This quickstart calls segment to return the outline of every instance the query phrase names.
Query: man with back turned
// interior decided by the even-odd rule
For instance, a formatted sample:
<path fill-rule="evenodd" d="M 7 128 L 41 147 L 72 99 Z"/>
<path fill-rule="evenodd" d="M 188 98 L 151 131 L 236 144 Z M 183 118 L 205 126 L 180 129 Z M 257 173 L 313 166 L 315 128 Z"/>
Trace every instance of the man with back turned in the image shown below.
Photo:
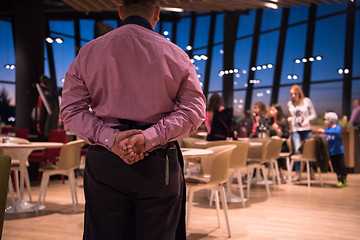
<path fill-rule="evenodd" d="M 63 91 L 60 116 L 68 128 L 91 144 L 87 155 L 84 179 L 84 187 L 86 203 L 85 210 L 84 240 L 133 239 L 186 239 L 184 217 L 185 187 L 182 169 L 183 163 L 181 153 L 176 140 L 196 130 L 205 118 L 205 100 L 193 65 L 185 52 L 165 38 L 154 32 L 156 24 L 159 20 L 160 10 L 159 0 L 123 0 L 118 8 L 120 18 L 123 20 L 120 27 L 90 42 L 80 49 L 79 54 L 67 71 Z"/>

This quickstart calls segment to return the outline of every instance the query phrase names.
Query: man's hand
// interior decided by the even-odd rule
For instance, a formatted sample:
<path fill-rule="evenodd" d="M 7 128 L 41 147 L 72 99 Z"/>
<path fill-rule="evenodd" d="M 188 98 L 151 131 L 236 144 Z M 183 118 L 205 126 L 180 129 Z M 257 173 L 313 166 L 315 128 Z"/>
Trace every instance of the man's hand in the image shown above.
<path fill-rule="evenodd" d="M 132 151 L 133 150 L 128 148 L 127 143 L 128 140 L 124 141 L 124 140 L 133 135 L 139 134 L 142 135 L 141 132 L 143 131 L 139 130 L 130 130 L 126 131 L 122 131 L 118 133 L 115 139 L 114 145 L 112 146 L 110 150 L 117 155 L 127 163 L 129 163 L 126 161 L 130 161 L 132 162 L 135 158 L 136 160 L 136 154 Z"/>
<path fill-rule="evenodd" d="M 138 133 L 140 134 L 133 135 L 125 139 L 120 144 L 126 146 L 127 149 L 132 152 L 130 156 L 127 160 L 126 162 L 129 164 L 132 164 L 141 160 L 146 156 L 148 156 L 148 153 L 146 152 L 145 145 L 145 139 L 143 135 L 144 134 Z"/>

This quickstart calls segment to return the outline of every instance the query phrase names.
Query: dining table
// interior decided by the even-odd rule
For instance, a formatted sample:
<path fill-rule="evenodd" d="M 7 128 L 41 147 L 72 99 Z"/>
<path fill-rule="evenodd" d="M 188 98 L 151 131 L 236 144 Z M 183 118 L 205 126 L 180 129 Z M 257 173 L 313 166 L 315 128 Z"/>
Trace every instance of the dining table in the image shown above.
<path fill-rule="evenodd" d="M 32 151 L 37 150 L 42 150 L 48 148 L 61 148 L 63 145 L 63 143 L 53 142 L 39 142 L 21 143 L 17 143 L 7 142 L 6 137 L 1 137 L 0 142 L 0 155 L 7 155 L 16 157 L 19 161 L 20 169 L 20 183 L 24 183 L 25 176 L 26 172 L 26 164 L 29 156 Z M 37 211 L 37 205 L 32 204 L 25 200 L 24 195 L 24 184 L 20 184 L 19 191 L 18 199 L 15 203 L 15 206 L 11 205 L 5 209 L 5 213 L 17 213 L 32 212 Z M 26 186 L 29 188 L 31 186 Z"/>
<path fill-rule="evenodd" d="M 181 148 L 181 150 L 184 160 L 185 163 L 184 172 L 186 174 L 188 173 L 189 165 L 189 161 L 192 159 L 200 158 L 208 156 L 212 154 L 213 152 L 213 151 L 208 149 L 192 148 Z"/>

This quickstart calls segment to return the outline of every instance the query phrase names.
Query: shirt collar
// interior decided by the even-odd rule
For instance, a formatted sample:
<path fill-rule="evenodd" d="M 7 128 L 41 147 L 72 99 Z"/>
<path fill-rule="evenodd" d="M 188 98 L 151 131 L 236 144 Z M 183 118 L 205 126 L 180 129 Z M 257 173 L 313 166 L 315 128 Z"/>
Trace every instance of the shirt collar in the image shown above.
<path fill-rule="evenodd" d="M 135 24 L 146 28 L 152 31 L 153 31 L 151 24 L 145 19 L 139 16 L 129 16 L 121 22 L 120 27 L 129 24 Z"/>

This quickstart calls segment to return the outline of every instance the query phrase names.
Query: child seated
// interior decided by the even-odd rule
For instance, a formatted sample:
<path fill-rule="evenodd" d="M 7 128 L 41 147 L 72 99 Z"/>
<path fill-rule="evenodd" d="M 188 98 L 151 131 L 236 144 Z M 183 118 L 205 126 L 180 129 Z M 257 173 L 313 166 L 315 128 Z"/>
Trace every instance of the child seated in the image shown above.
<path fill-rule="evenodd" d="M 331 162 L 335 171 L 337 175 L 338 182 L 336 186 L 339 187 L 344 187 L 347 183 L 347 173 L 344 160 L 344 149 L 342 143 L 341 130 L 341 126 L 337 125 L 338 117 L 335 112 L 327 112 L 324 117 L 324 121 L 326 128 L 319 131 L 324 133 L 329 146 L 330 156 Z"/>

